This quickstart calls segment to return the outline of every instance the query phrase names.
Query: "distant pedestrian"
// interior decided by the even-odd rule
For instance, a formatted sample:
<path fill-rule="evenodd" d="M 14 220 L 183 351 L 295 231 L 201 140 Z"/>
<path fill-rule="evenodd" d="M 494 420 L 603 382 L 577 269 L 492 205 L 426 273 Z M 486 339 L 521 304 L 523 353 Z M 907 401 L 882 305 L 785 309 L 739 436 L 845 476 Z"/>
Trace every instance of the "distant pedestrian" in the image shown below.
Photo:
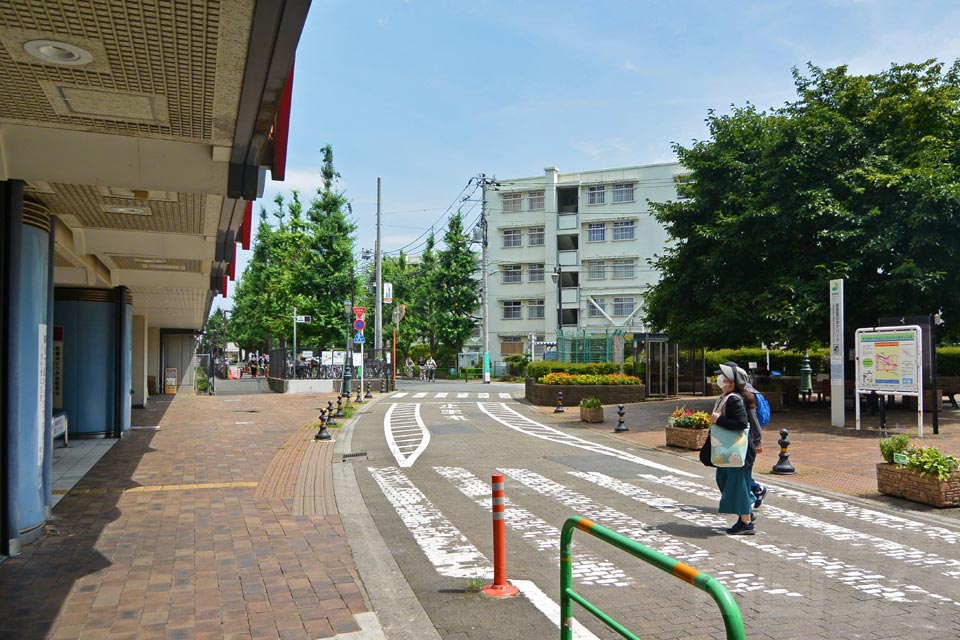
<path fill-rule="evenodd" d="M 435 381 L 435 376 L 437 365 L 436 361 L 432 358 L 431 354 L 426 362 L 427 377 L 430 382 Z"/>
<path fill-rule="evenodd" d="M 252 378 L 256 378 L 258 373 L 258 365 L 256 359 L 251 359 L 249 362 L 249 366 Z"/>
<path fill-rule="evenodd" d="M 746 456 L 742 467 L 717 467 L 716 472 L 716 481 L 721 493 L 719 512 L 738 515 L 738 519 L 734 525 L 725 531 L 730 535 L 753 535 L 755 531 L 752 514 L 755 497 L 750 490 L 753 464 L 757 455 L 752 438 L 748 437 Z M 720 365 L 720 369 L 717 373 L 717 384 L 722 392 L 715 405 L 710 419 L 720 428 L 735 431 L 747 431 L 751 428 L 748 411 L 756 408 L 756 400 L 752 392 L 744 391 L 743 378 L 737 374 L 741 369 L 732 361 Z"/>

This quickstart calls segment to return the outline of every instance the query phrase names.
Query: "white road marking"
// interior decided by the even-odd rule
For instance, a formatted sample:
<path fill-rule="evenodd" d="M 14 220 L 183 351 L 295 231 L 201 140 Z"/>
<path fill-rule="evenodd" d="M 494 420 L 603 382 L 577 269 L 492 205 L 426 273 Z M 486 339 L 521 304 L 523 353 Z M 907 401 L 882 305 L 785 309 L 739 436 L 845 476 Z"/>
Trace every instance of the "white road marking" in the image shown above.
<path fill-rule="evenodd" d="M 478 398 L 481 399 L 488 399 L 490 395 L 489 393 L 478 393 Z"/>
<path fill-rule="evenodd" d="M 464 392 L 460 392 L 462 393 L 457 393 L 457 398 L 468 398 L 469 394 Z"/>
<path fill-rule="evenodd" d="M 512 395 L 509 393 L 502 392 L 498 394 L 501 399 L 512 399 Z"/>
<path fill-rule="evenodd" d="M 780 498 L 786 498 L 794 500 L 803 505 L 814 506 L 826 511 L 876 525 L 896 530 L 920 533 L 932 539 L 950 544 L 957 544 L 960 540 L 960 531 L 940 527 L 873 510 L 837 500 L 822 497 L 791 489 L 778 487 L 770 487 L 770 495 Z"/>
<path fill-rule="evenodd" d="M 435 398 L 446 398 L 448 394 L 448 393 L 445 392 L 435 393 Z"/>
<path fill-rule="evenodd" d="M 246 425 L 255 424 L 255 422 L 251 421 L 239 421 L 234 423 L 237 425 Z"/>
<path fill-rule="evenodd" d="M 616 449 L 588 441 L 573 435 L 566 434 L 554 428 L 544 425 L 524 416 L 503 403 L 477 403 L 479 408 L 486 414 L 498 422 L 509 428 L 524 434 L 558 443 L 575 447 L 627 461 L 643 466 L 668 472 L 674 474 L 694 478 L 700 478 L 695 474 L 689 473 L 620 451 Z"/>
<path fill-rule="evenodd" d="M 960 606 L 960 602 L 944 596 L 930 592 L 916 585 L 906 585 L 901 582 L 847 563 L 837 558 L 828 557 L 822 553 L 791 545 L 778 546 L 771 544 L 764 544 L 747 536 L 734 536 L 737 541 L 791 562 L 801 562 L 814 566 L 828 577 L 837 579 L 846 585 L 863 592 L 895 602 L 908 603 L 920 602 L 909 596 L 921 596 L 932 599 L 940 603 Z M 682 479 L 668 476 L 663 478 L 649 474 L 640 474 L 639 477 L 650 482 L 671 487 L 677 490 L 714 500 L 718 498 L 716 489 L 707 490 L 705 486 Z M 764 512 L 769 509 L 765 505 Z"/>
<path fill-rule="evenodd" d="M 554 527 L 527 510 L 517 506 L 507 497 L 504 502 L 505 523 L 515 530 L 522 533 L 522 537 L 532 541 L 540 552 L 548 552 L 555 563 L 559 567 L 560 541 L 560 529 Z M 579 554 L 573 566 L 573 578 L 580 584 L 606 586 L 627 586 L 633 580 L 611 562 L 601 560 L 590 554 Z M 488 512 L 492 510 L 491 499 L 491 487 L 465 469 L 457 467 L 433 467 L 439 474 L 456 485 L 462 493 Z"/>
<path fill-rule="evenodd" d="M 577 513 L 661 553 L 691 565 L 712 559 L 708 551 L 696 545 L 681 540 L 619 511 L 599 503 L 537 473 L 524 469 L 500 469 L 504 473 L 540 494 L 554 499 Z M 733 573 L 728 571 L 711 574 L 733 593 L 739 593 L 759 590 L 769 593 L 775 590 L 766 587 L 763 578 L 750 573 Z"/>
<path fill-rule="evenodd" d="M 397 398 L 401 398 L 406 396 L 409 394 L 406 392 L 396 392 L 390 397 Z"/>
<path fill-rule="evenodd" d="M 425 398 L 428 394 L 425 392 L 419 392 L 421 393 L 416 393 L 411 397 L 416 398 Z"/>
<path fill-rule="evenodd" d="M 380 469 L 368 467 L 369 471 L 428 559 L 439 574 L 449 577 L 470 579 L 475 578 L 493 579 L 490 564 L 483 554 L 416 488 L 400 469 L 393 467 Z M 560 620 L 560 607 L 540 590 L 532 581 L 514 580 L 512 582 L 531 603 L 559 628 Z M 580 640 L 600 640 L 578 623 L 574 628 L 574 637 Z"/>
<path fill-rule="evenodd" d="M 411 467 L 427 447 L 430 441 L 430 433 L 423 422 L 420 413 L 420 403 L 393 403 L 387 411 L 384 417 L 384 435 L 388 446 L 401 468 Z"/>

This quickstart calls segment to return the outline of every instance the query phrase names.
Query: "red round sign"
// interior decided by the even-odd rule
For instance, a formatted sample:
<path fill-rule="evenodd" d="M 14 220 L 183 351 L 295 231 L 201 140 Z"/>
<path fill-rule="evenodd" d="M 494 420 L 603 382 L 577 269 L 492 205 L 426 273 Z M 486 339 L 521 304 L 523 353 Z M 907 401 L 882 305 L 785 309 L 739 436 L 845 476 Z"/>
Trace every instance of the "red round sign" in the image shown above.
<path fill-rule="evenodd" d="M 358 331 L 362 331 L 365 327 L 365 322 L 361 319 L 356 319 L 353 325 L 354 329 Z"/>

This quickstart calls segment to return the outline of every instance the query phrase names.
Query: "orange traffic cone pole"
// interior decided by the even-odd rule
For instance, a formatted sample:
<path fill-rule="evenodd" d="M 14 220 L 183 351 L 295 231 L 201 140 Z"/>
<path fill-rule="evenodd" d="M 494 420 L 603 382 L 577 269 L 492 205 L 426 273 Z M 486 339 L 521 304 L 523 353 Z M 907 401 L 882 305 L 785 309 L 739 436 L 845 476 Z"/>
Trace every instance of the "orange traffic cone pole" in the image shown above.
<path fill-rule="evenodd" d="M 498 597 L 516 596 L 520 590 L 506 581 L 506 559 L 504 509 L 505 496 L 504 489 L 504 475 L 499 473 L 492 476 L 492 505 L 494 549 L 494 583 L 482 589 L 486 595 Z"/>

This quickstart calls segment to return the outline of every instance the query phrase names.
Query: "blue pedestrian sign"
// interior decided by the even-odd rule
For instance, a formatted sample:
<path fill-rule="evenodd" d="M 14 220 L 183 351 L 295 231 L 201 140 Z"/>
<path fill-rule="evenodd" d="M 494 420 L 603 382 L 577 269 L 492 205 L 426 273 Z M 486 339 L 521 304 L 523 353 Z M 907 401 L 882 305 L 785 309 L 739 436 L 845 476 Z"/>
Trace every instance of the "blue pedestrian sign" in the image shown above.
<path fill-rule="evenodd" d="M 363 344 L 365 343 L 365 339 L 363 333 L 358 331 L 355 335 L 354 340 L 353 339 L 354 344 Z"/>

